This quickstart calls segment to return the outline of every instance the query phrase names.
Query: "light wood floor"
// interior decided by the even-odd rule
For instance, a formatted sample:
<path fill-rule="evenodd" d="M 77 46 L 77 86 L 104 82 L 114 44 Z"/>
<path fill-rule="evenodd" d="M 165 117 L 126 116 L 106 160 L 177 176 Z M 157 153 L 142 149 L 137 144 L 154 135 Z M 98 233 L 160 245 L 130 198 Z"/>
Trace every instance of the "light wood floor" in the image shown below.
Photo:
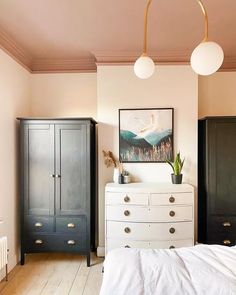
<path fill-rule="evenodd" d="M 8 283 L 4 281 L 0 282 L 0 294 L 3 295 L 49 295 L 53 294 L 60 295 L 95 295 L 99 294 L 102 280 L 102 265 L 103 259 L 95 256 L 92 257 L 92 266 L 87 269 L 86 262 L 86 258 L 83 256 L 68 254 L 53 254 L 31 254 L 26 256 L 26 264 L 23 266 L 17 265 L 9 275 Z"/>

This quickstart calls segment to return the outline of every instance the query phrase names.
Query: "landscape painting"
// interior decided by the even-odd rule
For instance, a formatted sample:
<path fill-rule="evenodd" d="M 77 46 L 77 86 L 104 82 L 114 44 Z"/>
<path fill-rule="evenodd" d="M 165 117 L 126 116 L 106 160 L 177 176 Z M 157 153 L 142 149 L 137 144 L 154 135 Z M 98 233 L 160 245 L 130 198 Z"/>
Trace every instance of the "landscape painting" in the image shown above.
<path fill-rule="evenodd" d="M 119 156 L 121 162 L 164 162 L 168 160 L 172 161 L 173 155 L 173 108 L 169 108 L 161 109 L 158 108 L 154 109 L 119 109 Z"/>

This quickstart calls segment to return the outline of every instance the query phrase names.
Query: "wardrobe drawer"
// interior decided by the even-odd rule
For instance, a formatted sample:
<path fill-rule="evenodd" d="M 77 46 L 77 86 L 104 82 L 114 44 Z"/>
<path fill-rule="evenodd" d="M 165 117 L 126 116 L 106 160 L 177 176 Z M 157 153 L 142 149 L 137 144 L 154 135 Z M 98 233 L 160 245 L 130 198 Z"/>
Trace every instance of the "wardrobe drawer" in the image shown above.
<path fill-rule="evenodd" d="M 236 245 L 236 233 L 230 233 L 224 232 L 219 233 L 209 232 L 208 236 L 207 243 L 212 244 L 218 244 L 228 246 L 232 246 Z"/>
<path fill-rule="evenodd" d="M 106 206 L 106 219 L 109 220 L 120 221 L 143 222 L 162 222 L 183 221 L 191 221 L 193 218 L 193 206 L 164 206 L 152 207 L 130 206 L 125 206 Z"/>
<path fill-rule="evenodd" d="M 65 233 L 76 233 L 80 232 L 82 233 L 86 232 L 86 216 L 82 216 L 74 218 L 70 217 L 57 217 L 56 220 L 56 232 Z"/>
<path fill-rule="evenodd" d="M 71 252 L 84 251 L 86 248 L 86 238 L 81 235 L 62 235 L 58 236 L 53 234 L 51 235 L 36 234 L 28 237 L 27 237 L 25 246 L 27 250 L 26 252 L 38 252 L 65 251 Z"/>
<path fill-rule="evenodd" d="M 151 241 L 150 244 L 150 248 L 155 249 L 171 249 L 185 247 L 189 247 L 194 245 L 193 239 L 187 239 L 183 240 L 179 240 L 163 241 Z"/>
<path fill-rule="evenodd" d="M 106 230 L 107 230 L 106 234 L 108 238 L 118 238 L 134 240 L 150 241 L 155 240 L 172 240 L 189 239 L 193 239 L 193 223 L 191 222 L 162 223 L 140 223 L 124 222 L 120 222 L 108 221 Z"/>
<path fill-rule="evenodd" d="M 54 228 L 54 219 L 53 217 L 49 217 L 31 216 L 26 216 L 25 219 L 25 223 L 26 231 L 29 232 L 53 232 Z"/>
<path fill-rule="evenodd" d="M 127 240 L 116 239 L 109 239 L 108 238 L 106 247 L 107 252 L 113 249 L 118 248 L 142 248 L 140 249 L 150 248 L 150 243 L 146 241 Z"/>
<path fill-rule="evenodd" d="M 210 218 L 208 228 L 209 232 L 220 233 L 228 233 L 233 234 L 233 232 L 236 236 L 236 217 L 224 216 L 226 217 L 212 217 Z"/>
<path fill-rule="evenodd" d="M 106 193 L 106 204 L 109 205 L 120 205 L 124 204 L 129 205 L 148 205 L 149 198 L 149 194 L 133 193 L 114 193 L 108 192 L 110 193 Z"/>
<path fill-rule="evenodd" d="M 169 204 L 178 205 L 193 205 L 194 203 L 194 198 L 193 193 L 167 193 L 169 194 L 162 193 L 159 194 L 151 194 L 150 199 L 150 205 L 171 205 Z"/>

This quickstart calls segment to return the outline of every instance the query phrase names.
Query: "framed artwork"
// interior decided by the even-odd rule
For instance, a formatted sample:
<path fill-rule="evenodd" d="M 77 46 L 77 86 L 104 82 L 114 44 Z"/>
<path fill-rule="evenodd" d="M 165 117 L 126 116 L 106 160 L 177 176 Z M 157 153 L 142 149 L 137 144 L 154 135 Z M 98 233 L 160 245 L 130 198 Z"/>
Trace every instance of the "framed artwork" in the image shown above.
<path fill-rule="evenodd" d="M 144 109 L 119 109 L 119 157 L 120 161 L 128 163 L 153 162 L 165 162 L 167 159 L 171 161 L 173 160 L 173 126 L 174 108 L 146 108 Z"/>

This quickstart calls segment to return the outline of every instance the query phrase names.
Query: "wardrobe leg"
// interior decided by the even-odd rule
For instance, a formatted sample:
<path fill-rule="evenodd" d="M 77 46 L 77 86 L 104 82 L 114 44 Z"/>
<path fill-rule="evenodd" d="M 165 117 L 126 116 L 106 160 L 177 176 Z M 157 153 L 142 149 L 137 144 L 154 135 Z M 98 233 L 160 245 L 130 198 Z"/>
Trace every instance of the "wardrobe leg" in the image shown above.
<path fill-rule="evenodd" d="M 90 261 L 91 259 L 90 254 L 91 253 L 87 254 L 87 267 L 90 267 Z"/>

